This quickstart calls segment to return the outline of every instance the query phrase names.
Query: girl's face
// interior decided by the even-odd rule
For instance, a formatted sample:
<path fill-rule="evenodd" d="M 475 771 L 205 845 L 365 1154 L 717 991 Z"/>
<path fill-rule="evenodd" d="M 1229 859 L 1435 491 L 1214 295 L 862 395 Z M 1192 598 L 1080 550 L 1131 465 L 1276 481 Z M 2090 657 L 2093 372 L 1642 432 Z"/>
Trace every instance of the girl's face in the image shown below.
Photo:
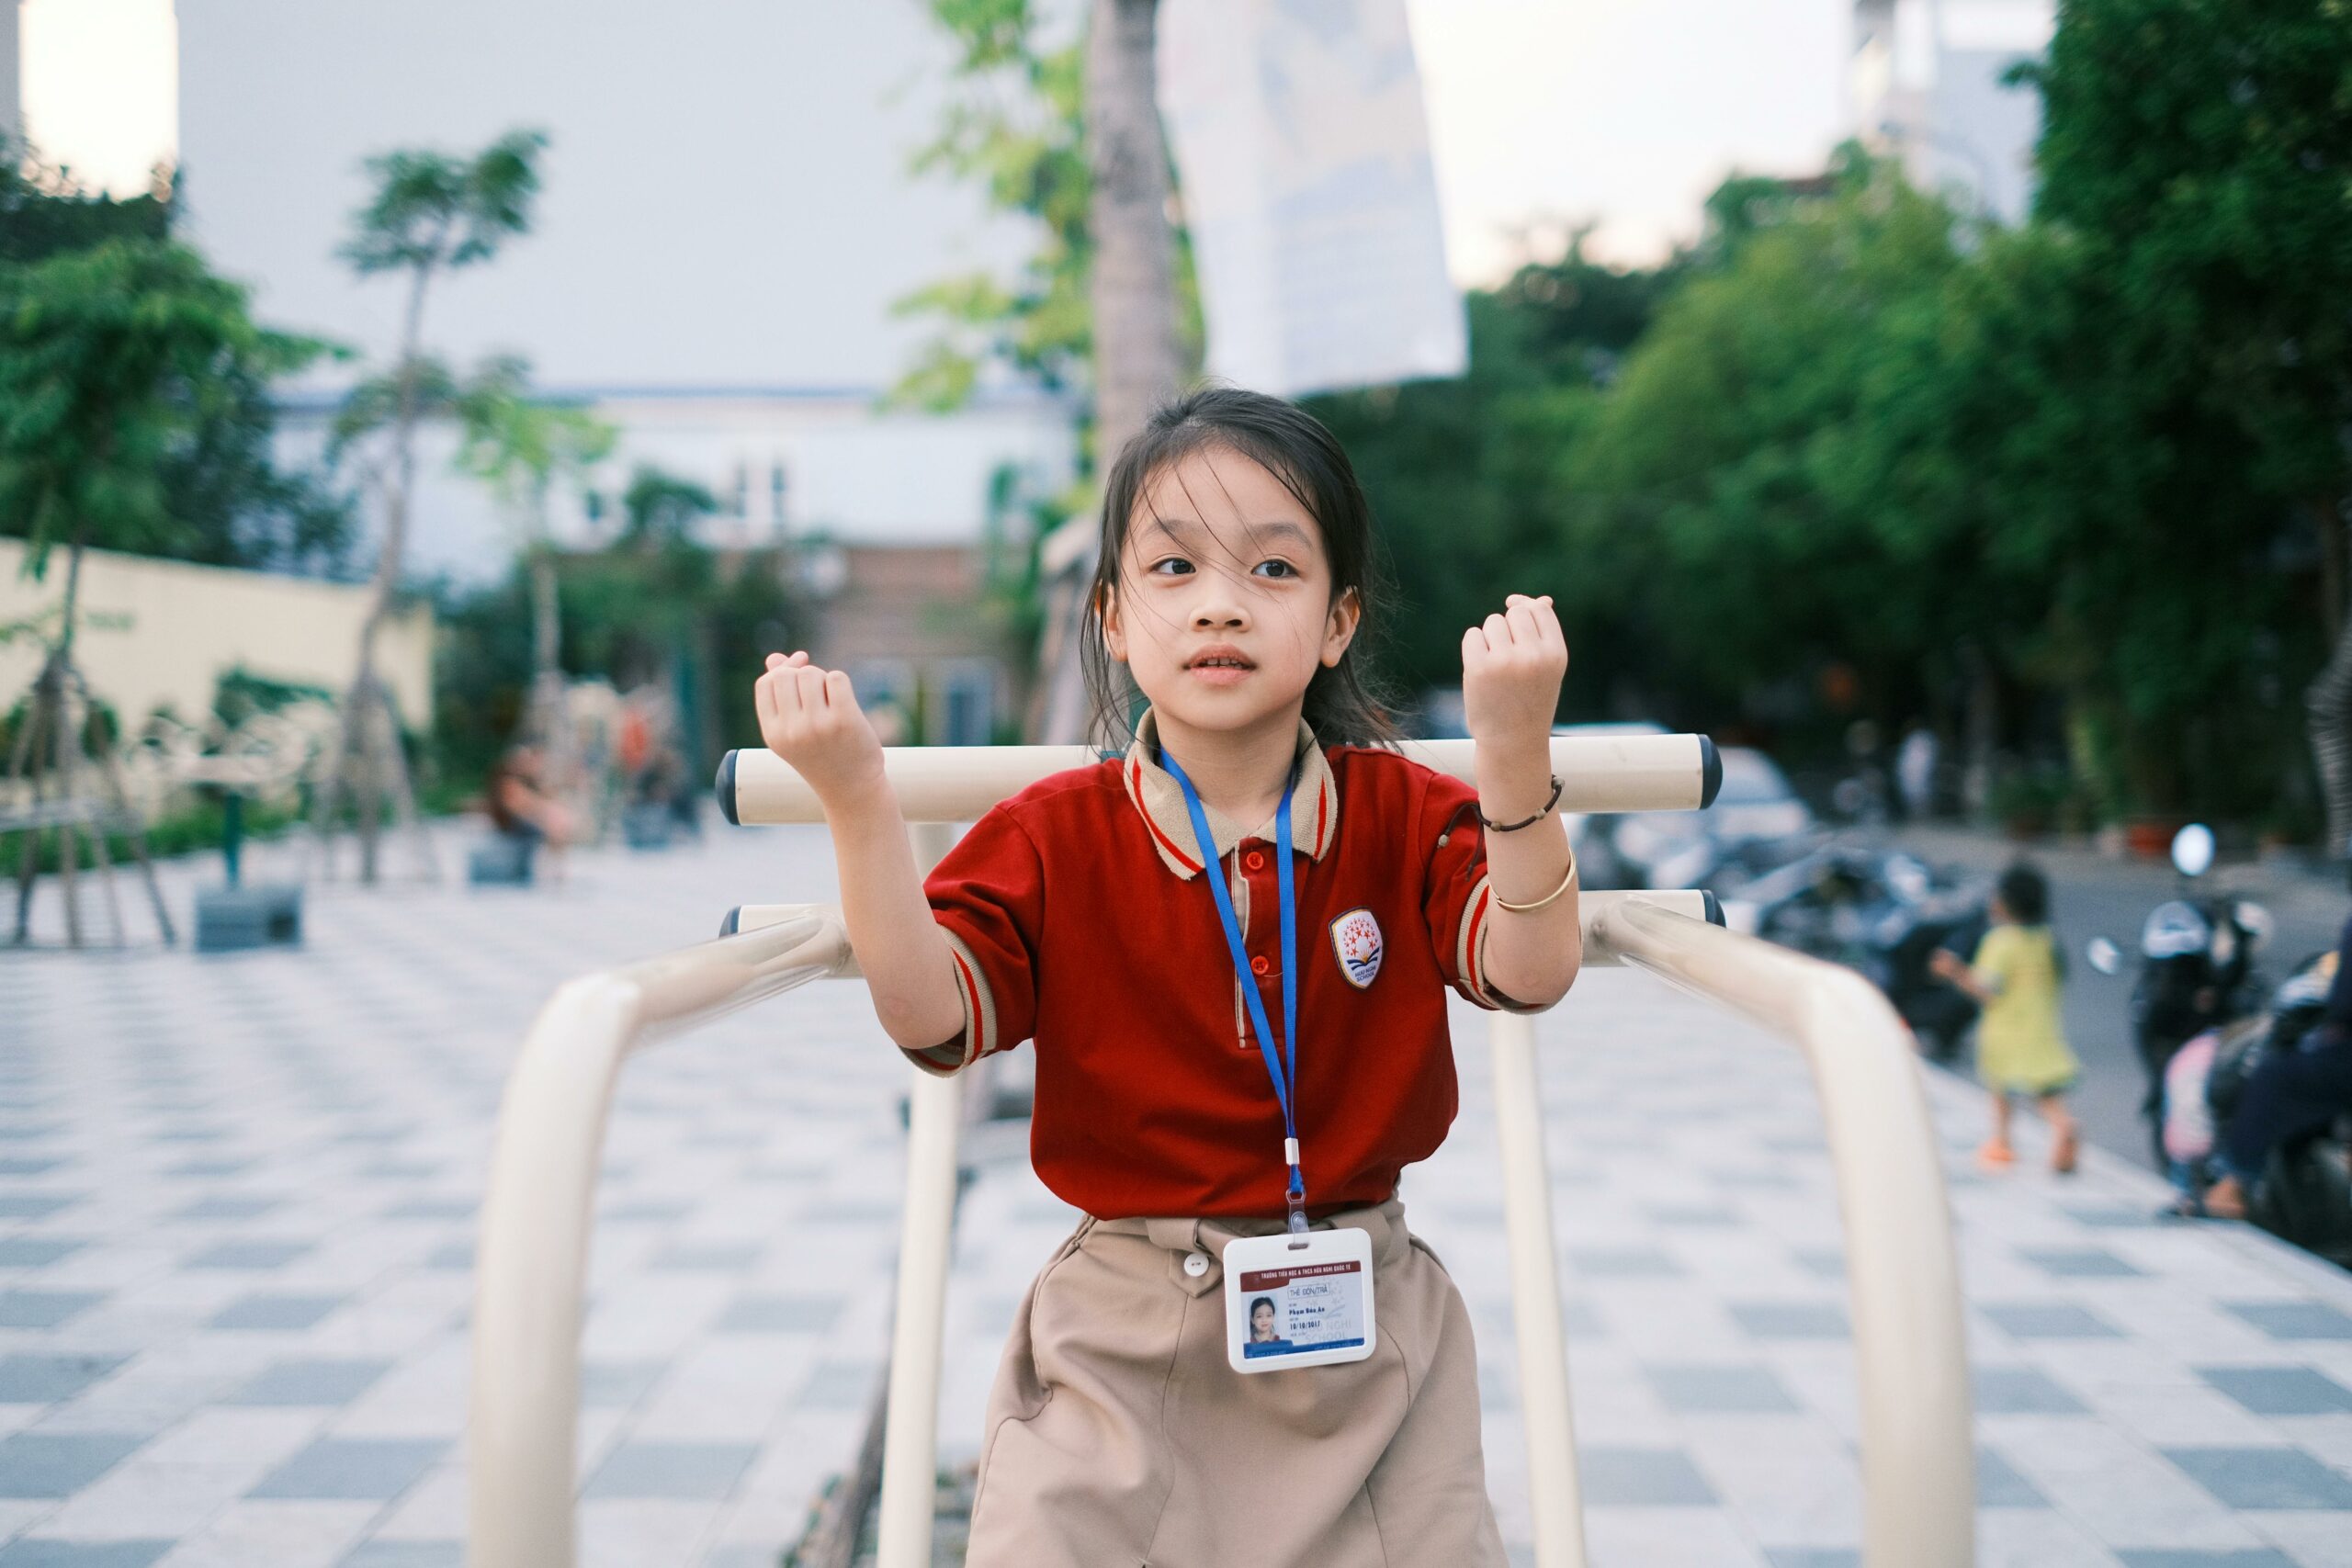
<path fill-rule="evenodd" d="M 1273 1335 L 1274 1311 L 1270 1303 L 1261 1303 L 1253 1309 L 1251 1315 L 1251 1325 L 1253 1337 L 1261 1341 L 1270 1340 Z"/>
<path fill-rule="evenodd" d="M 1124 663 L 1167 728 L 1202 731 L 1246 730 L 1271 724 L 1295 725 L 1308 682 L 1319 667 L 1336 666 L 1355 633 L 1361 609 L 1352 591 L 1333 603 L 1333 580 L 1318 525 L 1290 491 L 1261 464 L 1225 448 L 1210 447 L 1160 469 L 1144 485 L 1124 541 L 1116 587 L 1102 608 L 1108 651 Z"/>

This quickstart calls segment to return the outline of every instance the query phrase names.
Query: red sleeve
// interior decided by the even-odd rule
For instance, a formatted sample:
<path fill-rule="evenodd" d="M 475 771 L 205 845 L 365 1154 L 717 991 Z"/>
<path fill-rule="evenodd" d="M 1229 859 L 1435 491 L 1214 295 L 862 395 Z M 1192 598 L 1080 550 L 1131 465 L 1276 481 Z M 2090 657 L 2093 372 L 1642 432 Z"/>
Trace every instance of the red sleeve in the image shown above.
<path fill-rule="evenodd" d="M 1476 790 L 1453 775 L 1430 772 L 1417 813 L 1414 841 L 1424 859 L 1424 916 L 1435 959 L 1443 976 L 1465 999 L 1487 1010 L 1536 1010 L 1493 988 L 1487 979 L 1486 954 L 1492 902 Z"/>
<path fill-rule="evenodd" d="M 944 856 L 926 881 L 926 896 L 947 942 L 966 1018 L 962 1033 L 939 1046 L 906 1053 L 919 1068 L 944 1076 L 1029 1038 L 1034 1027 L 1035 963 L 1043 905 L 1042 864 L 1033 840 L 1001 804 L 978 820 Z"/>

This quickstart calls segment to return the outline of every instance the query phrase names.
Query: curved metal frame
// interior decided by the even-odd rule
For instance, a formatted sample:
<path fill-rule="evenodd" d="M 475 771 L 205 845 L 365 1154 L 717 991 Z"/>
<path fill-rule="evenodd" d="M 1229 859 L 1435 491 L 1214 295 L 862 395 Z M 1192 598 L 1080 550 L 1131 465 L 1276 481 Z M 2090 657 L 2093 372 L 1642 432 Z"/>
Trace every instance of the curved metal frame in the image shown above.
<path fill-rule="evenodd" d="M 1866 1562 L 1956 1568 L 1973 1562 L 1973 1461 L 1969 1391 L 1950 1214 L 1910 1037 L 1882 996 L 1856 975 L 1724 931 L 1711 894 L 1586 894 L 1586 963 L 1637 965 L 1794 1039 L 1806 1055 L 1822 1103 L 1845 1229 L 1862 1409 Z M 541 1010 L 512 1072 L 501 1112 L 482 1221 L 473 1325 L 469 1562 L 480 1568 L 570 1568 L 576 1557 L 573 1487 L 582 1303 L 597 1167 L 614 1081 L 631 1050 L 817 978 L 857 974 L 837 911 L 811 905 L 740 908 L 717 941 L 565 984 Z M 1544 1568 L 1581 1568 L 1585 1560 L 1559 1288 L 1531 1019 L 1497 1013 L 1490 1027 L 1537 1561 Z M 960 1081 L 910 1070 L 910 1140 L 877 1556 L 881 1568 L 914 1568 L 930 1562 L 939 1364 L 955 1192 Z M 1648 751 L 1617 758 L 1631 778 L 1576 781 L 1584 809 L 1685 807 L 1714 793 L 1713 749 L 1693 737 L 1640 738 Z M 967 817 L 1067 761 L 1062 749 L 1027 748 L 1013 770 L 1000 757 L 954 788 L 932 751 L 893 751 L 889 765 L 934 811 Z M 791 784 L 768 778 L 757 820 L 792 819 Z M 930 822 L 913 829 L 919 865 L 936 863 L 951 830 Z M 1679 743 L 1682 783 L 1664 781 L 1661 739 Z M 733 817 L 737 754 L 720 778 Z"/>

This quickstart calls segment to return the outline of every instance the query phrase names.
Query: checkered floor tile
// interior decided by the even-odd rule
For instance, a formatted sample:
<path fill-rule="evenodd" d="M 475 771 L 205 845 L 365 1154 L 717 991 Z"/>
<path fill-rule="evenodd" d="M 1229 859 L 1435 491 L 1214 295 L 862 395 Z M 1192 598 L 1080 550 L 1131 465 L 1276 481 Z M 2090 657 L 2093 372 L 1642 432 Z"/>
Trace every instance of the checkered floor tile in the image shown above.
<path fill-rule="evenodd" d="M 503 1073 L 537 1003 L 571 975 L 706 938 L 729 903 L 833 896 L 820 834 L 717 830 L 699 849 L 576 856 L 562 884 L 532 891 L 313 886 L 304 950 L 200 959 L 182 951 L 0 953 L 0 1567 L 455 1568 L 464 1528 L 463 1426 L 474 1217 Z M 1594 970 L 1539 1029 L 1589 1541 L 1597 1566 L 1853 1564 L 1860 1517 L 1854 1377 L 1836 1207 L 1809 1082 L 1792 1050 L 1634 975 Z M 825 984 L 650 1050 L 626 1070 L 607 1139 L 585 1337 L 579 1469 L 583 1562 L 641 1568 L 771 1562 L 859 1434 L 886 1348 L 904 1077 L 853 986 Z M 1969 1172 L 1982 1111 L 1969 1086 L 1929 1076 L 1961 1235 L 1979 1411 L 1981 1558 L 1986 1564 L 2352 1565 L 2352 1280 L 2237 1228 L 2157 1225 L 2148 1179 L 2096 1156 L 2075 1179 Z M 1516 1557 L 1532 1561 L 1483 1019 L 1456 1013 L 1465 1095 L 1453 1140 L 1407 1181 L 1408 1209 L 1458 1278 L 1480 1333 L 1490 1483 Z M 942 1434 L 949 1457 L 971 1453 L 999 1342 L 1030 1277 L 1075 1221 L 1028 1173 L 1018 1126 L 978 1129 L 951 1294 Z M 165 886 L 178 915 L 210 866 L 173 865 Z"/>

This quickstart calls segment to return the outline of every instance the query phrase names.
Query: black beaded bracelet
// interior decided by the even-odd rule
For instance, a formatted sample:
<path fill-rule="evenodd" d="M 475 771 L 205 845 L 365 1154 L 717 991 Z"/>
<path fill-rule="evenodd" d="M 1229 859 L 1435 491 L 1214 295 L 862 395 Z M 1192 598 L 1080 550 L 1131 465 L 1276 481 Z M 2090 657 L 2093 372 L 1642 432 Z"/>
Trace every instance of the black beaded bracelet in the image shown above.
<path fill-rule="evenodd" d="M 1560 799 L 1563 790 L 1563 782 L 1559 775 L 1551 775 L 1551 793 L 1544 807 L 1534 814 L 1521 820 L 1508 824 L 1498 824 L 1487 818 L 1481 810 L 1478 815 L 1482 826 L 1487 831 L 1498 833 L 1519 830 L 1532 825 L 1550 814 Z"/>

